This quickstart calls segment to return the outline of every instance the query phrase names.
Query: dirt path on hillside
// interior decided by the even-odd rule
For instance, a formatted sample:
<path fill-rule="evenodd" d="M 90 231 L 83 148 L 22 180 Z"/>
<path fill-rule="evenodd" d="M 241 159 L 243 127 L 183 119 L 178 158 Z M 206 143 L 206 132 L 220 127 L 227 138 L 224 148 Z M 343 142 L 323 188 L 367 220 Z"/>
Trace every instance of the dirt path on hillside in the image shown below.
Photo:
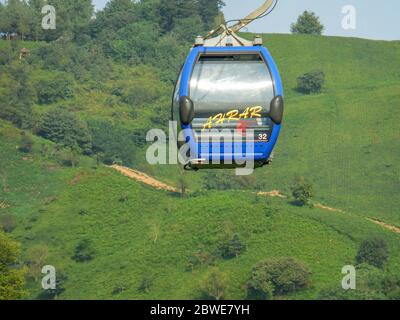
<path fill-rule="evenodd" d="M 343 213 L 343 210 L 327 206 L 320 203 L 316 203 L 314 206 L 318 208 L 332 212 L 339 212 Z"/>
<path fill-rule="evenodd" d="M 284 199 L 288 198 L 287 197 L 287 196 L 283 194 L 278 190 L 272 190 L 274 191 L 266 192 L 261 192 L 257 193 L 257 195 L 262 196 L 276 197 Z"/>
<path fill-rule="evenodd" d="M 163 190 L 171 192 L 178 193 L 179 191 L 178 189 L 160 181 L 142 172 L 129 168 L 122 166 L 117 165 L 113 165 L 109 167 L 117 171 L 123 175 L 131 179 L 141 182 L 159 190 Z M 366 218 L 367 220 L 384 228 L 393 232 L 400 234 L 400 228 L 381 221 L 373 218 Z M 283 199 L 287 199 L 288 197 L 278 190 L 274 190 L 269 192 L 258 192 L 257 195 L 262 196 L 277 197 Z M 337 212 L 344 213 L 344 211 L 340 209 L 327 206 L 317 202 L 314 206 L 321 209 L 331 212 Z M 4 204 L 5 203 L 0 203 L 0 209 Z"/>
<path fill-rule="evenodd" d="M 179 192 L 176 188 L 168 185 L 154 178 L 153 178 L 142 172 L 125 167 L 117 165 L 112 165 L 110 167 L 121 173 L 123 175 L 131 179 L 141 182 L 159 190 L 163 190 L 176 193 Z"/>
<path fill-rule="evenodd" d="M 393 225 L 388 224 L 379 220 L 372 218 L 367 218 L 367 220 L 371 222 L 381 226 L 393 232 L 400 234 L 400 228 Z"/>

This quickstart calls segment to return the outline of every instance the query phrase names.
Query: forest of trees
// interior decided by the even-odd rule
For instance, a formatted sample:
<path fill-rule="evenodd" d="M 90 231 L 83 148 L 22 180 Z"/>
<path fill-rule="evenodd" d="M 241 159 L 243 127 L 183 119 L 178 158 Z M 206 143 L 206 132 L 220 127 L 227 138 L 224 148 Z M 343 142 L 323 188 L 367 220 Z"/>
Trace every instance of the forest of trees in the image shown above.
<path fill-rule="evenodd" d="M 116 86 L 108 91 L 110 105 L 123 104 L 132 109 L 132 118 L 139 106 L 162 106 L 162 112 L 157 112 L 156 124 L 160 125 L 161 120 L 170 118 L 166 98 L 168 96 L 189 48 L 197 35 L 206 33 L 223 19 L 220 8 L 225 4 L 220 0 L 110 0 L 103 10 L 95 12 L 92 0 L 72 0 L 10 0 L 0 2 L 0 38 L 5 40 L 0 49 L 0 117 L 23 129 L 28 129 L 61 145 L 71 147 L 85 154 L 102 153 L 105 161 L 112 159 L 122 159 L 125 164 L 131 164 L 133 160 L 125 155 L 129 153 L 134 154 L 135 142 L 124 144 L 133 146 L 128 151 L 115 144 L 120 142 L 111 139 L 104 142 L 102 138 L 118 136 L 122 129 L 107 122 L 102 123 L 96 122 L 96 126 L 89 126 L 89 133 L 84 119 L 73 121 L 67 112 L 58 114 L 56 110 L 65 107 L 64 102 L 76 101 L 80 106 L 80 98 L 73 90 L 100 88 L 105 87 L 105 79 L 114 78 L 119 65 L 137 69 L 138 78 L 131 78 L 128 74 Z M 56 28 L 47 30 L 42 28 L 42 21 L 46 14 L 41 11 L 44 5 L 54 6 L 56 13 Z M 43 128 L 46 120 L 57 114 L 57 126 Z M 21 46 L 27 46 L 29 53 L 25 59 L 19 59 Z M 38 114 L 35 105 L 48 106 L 45 114 Z M 90 140 L 95 141 L 91 150 Z M 103 131 L 111 129 L 112 133 Z M 60 137 L 61 130 L 65 136 Z"/>
<path fill-rule="evenodd" d="M 125 0 L 110 0 L 102 11 L 96 12 L 91 0 L 53 0 L 49 1 L 41 0 L 7 0 L 3 5 L 0 1 L 0 33 L 6 38 L 14 37 L 24 40 L 41 40 L 50 41 L 57 40 L 62 36 L 81 41 L 93 39 L 100 39 L 105 40 L 109 39 L 122 38 L 126 31 L 134 31 L 137 36 L 146 30 L 142 36 L 150 37 L 172 32 L 180 36 L 195 35 L 210 29 L 214 26 L 216 18 L 220 16 L 220 8 L 225 4 L 220 0 L 143 0 L 139 1 Z M 46 4 L 53 6 L 56 10 L 56 30 L 42 30 L 42 24 L 43 14 L 42 9 Z"/>

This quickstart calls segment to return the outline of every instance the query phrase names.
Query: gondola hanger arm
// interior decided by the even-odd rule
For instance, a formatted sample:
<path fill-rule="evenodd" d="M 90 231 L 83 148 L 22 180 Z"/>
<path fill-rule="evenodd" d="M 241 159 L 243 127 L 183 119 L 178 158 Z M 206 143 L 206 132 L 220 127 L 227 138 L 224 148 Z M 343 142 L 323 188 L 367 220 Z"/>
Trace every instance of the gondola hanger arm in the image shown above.
<path fill-rule="evenodd" d="M 207 46 L 211 47 L 220 46 L 243 46 L 262 45 L 262 40 L 260 37 L 256 37 L 253 42 L 240 38 L 236 33 L 249 24 L 255 20 L 259 18 L 263 17 L 266 12 L 276 5 L 278 0 L 266 0 L 259 8 L 254 11 L 244 18 L 239 20 L 235 20 L 237 23 L 229 27 L 227 23 L 220 25 L 217 29 L 211 30 L 205 38 L 198 36 L 196 39 L 194 46 Z M 214 39 L 210 37 L 215 36 Z"/>
<path fill-rule="evenodd" d="M 273 5 L 275 0 L 267 0 L 257 9 L 244 18 L 240 20 L 239 21 L 239 22 L 229 28 L 233 33 L 237 32 L 261 16 L 269 10 Z"/>

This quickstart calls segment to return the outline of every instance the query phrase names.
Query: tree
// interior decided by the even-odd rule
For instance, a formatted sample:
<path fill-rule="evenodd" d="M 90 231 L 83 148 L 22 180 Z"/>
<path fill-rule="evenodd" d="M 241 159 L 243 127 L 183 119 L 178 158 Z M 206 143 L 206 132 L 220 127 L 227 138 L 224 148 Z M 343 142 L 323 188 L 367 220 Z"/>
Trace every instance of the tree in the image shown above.
<path fill-rule="evenodd" d="M 218 268 L 214 267 L 205 277 L 202 281 L 200 285 L 201 291 L 205 299 L 223 300 L 224 299 L 228 281 L 227 275 L 219 270 Z"/>
<path fill-rule="evenodd" d="M 21 299 L 24 294 L 24 290 L 23 290 L 25 282 L 24 279 L 26 271 L 24 268 L 17 268 L 16 265 L 18 265 L 18 258 L 20 249 L 18 244 L 10 239 L 0 230 L 0 300 L 10 300 Z"/>
<path fill-rule="evenodd" d="M 31 40 L 33 40 L 37 41 L 44 38 L 44 32 L 45 32 L 42 27 L 42 22 L 43 16 L 41 12 L 42 12 L 42 8 L 46 5 L 46 1 L 44 0 L 29 0 L 28 3 L 30 8 L 32 12 L 30 21 L 29 22 L 29 36 Z"/>
<path fill-rule="evenodd" d="M 94 7 L 91 0 L 83 0 L 79 1 L 73 0 L 52 0 L 50 4 L 56 8 L 56 30 L 47 30 L 44 33 L 45 40 L 50 41 L 56 40 L 62 37 L 75 40 L 81 37 L 84 33 L 88 33 L 89 24 L 94 13 Z"/>
<path fill-rule="evenodd" d="M 33 281 L 37 281 L 41 274 L 41 271 L 43 267 L 48 256 L 48 248 L 46 245 L 42 244 L 38 244 L 29 248 L 26 254 L 26 259 L 25 259 L 29 267 L 29 273 L 28 271 L 29 276 L 33 278 L 35 280 Z"/>
<path fill-rule="evenodd" d="M 75 249 L 75 254 L 74 252 L 73 260 L 77 261 L 78 262 L 86 262 L 91 260 L 94 259 L 95 255 L 95 251 L 92 247 L 92 242 L 88 239 L 82 239 L 78 244 Z"/>
<path fill-rule="evenodd" d="M 0 33 L 5 33 L 6 25 L 6 10 L 5 6 L 1 1 L 0 4 Z"/>
<path fill-rule="evenodd" d="M 117 31 L 110 42 L 106 49 L 110 54 L 115 59 L 137 64 L 141 62 L 149 61 L 151 59 L 153 61 L 155 55 L 156 46 L 159 39 L 159 35 L 160 31 L 158 25 L 152 22 L 142 21 L 144 22 L 138 22 L 132 23 Z M 135 94 L 131 95 L 135 97 Z"/>
<path fill-rule="evenodd" d="M 104 9 L 96 14 L 96 18 L 90 22 L 90 35 L 94 38 L 104 38 L 101 40 L 111 39 L 113 34 L 120 29 L 138 20 L 138 13 L 136 8 L 137 6 L 133 1 L 129 0 L 109 0 Z"/>
<path fill-rule="evenodd" d="M 374 237 L 373 238 L 365 239 L 361 244 L 357 252 L 356 261 L 358 264 L 365 263 L 369 264 L 378 268 L 383 268 L 389 257 L 389 253 L 387 245 L 385 241 L 382 238 Z"/>
<path fill-rule="evenodd" d="M 301 177 L 296 177 L 293 184 L 291 188 L 292 194 L 296 201 L 298 201 L 302 206 L 309 205 L 311 199 L 314 195 L 313 187 L 311 183 L 307 181 L 304 177 L 300 176 Z"/>
<path fill-rule="evenodd" d="M 67 275 L 62 271 L 57 271 L 56 278 L 56 284 L 55 289 L 49 289 L 42 292 L 38 297 L 40 299 L 57 299 L 64 291 L 65 293 L 65 284 L 68 279 Z"/>
<path fill-rule="evenodd" d="M 310 273 L 307 267 L 302 263 L 292 258 L 271 258 L 260 262 L 253 268 L 251 276 L 247 286 L 248 294 L 248 298 L 260 300 L 272 298 L 275 295 L 283 295 L 295 292 L 305 288 L 311 283 L 309 279 Z"/>
<path fill-rule="evenodd" d="M 0 226 L 2 230 L 6 233 L 11 233 L 16 227 L 16 221 L 13 215 L 9 214 L 5 214 L 0 216 Z"/>
<path fill-rule="evenodd" d="M 292 24 L 291 27 L 291 32 L 295 34 L 304 34 L 321 35 L 324 29 L 324 27 L 321 23 L 319 17 L 318 18 L 314 12 L 306 11 L 304 11 L 303 14 L 298 17 L 297 22 Z"/>
<path fill-rule="evenodd" d="M 32 16 L 33 12 L 29 6 L 25 1 L 17 0 L 8 0 L 6 4 L 1 11 L 0 22 L 0 31 L 6 33 L 9 39 L 12 34 L 18 35 L 16 36 L 22 40 L 29 34 L 29 26 Z"/>
<path fill-rule="evenodd" d="M 218 247 L 218 252 L 221 257 L 225 259 L 229 259 L 236 258 L 246 249 L 246 247 L 241 241 L 239 235 L 235 234 L 232 239 L 229 240 L 222 244 Z"/>
<path fill-rule="evenodd" d="M 23 132 L 21 136 L 20 143 L 18 150 L 23 153 L 29 153 L 32 151 L 34 144 L 32 137 L 24 132 Z"/>
<path fill-rule="evenodd" d="M 222 0 L 198 0 L 199 4 L 199 14 L 202 19 L 203 22 L 207 29 L 210 30 L 214 28 L 216 24 L 215 23 L 216 18 L 221 14 L 221 10 L 222 8 L 225 4 Z"/>
<path fill-rule="evenodd" d="M 400 291 L 400 275 L 395 270 L 391 271 L 383 271 L 383 270 L 372 266 L 368 264 L 361 264 L 357 266 L 357 290 L 344 290 L 339 283 L 335 285 L 323 289 L 319 292 L 318 299 L 325 300 L 398 300 Z"/>
<path fill-rule="evenodd" d="M 81 120 L 64 108 L 58 108 L 49 111 L 42 117 L 39 129 L 38 134 L 43 137 L 59 144 L 63 147 L 67 147 L 75 151 L 80 151 L 86 154 L 91 154 L 92 150 L 92 139 L 86 122 Z"/>
<path fill-rule="evenodd" d="M 16 55 L 13 50 L 10 42 L 6 42 L 5 44 L 4 42 L 2 47 L 0 47 L 0 66 L 3 65 L 7 65 L 11 63 L 12 61 L 16 56 Z M 1 22 L 1 18 L 0 16 L 0 20 Z"/>
<path fill-rule="evenodd" d="M 148 293 L 150 290 L 153 284 L 153 278 L 152 274 L 148 273 L 145 273 L 138 288 L 138 292 L 144 294 Z"/>
<path fill-rule="evenodd" d="M 66 148 L 68 149 L 59 150 L 57 154 L 57 159 L 59 163 L 63 166 L 68 167 L 72 167 L 74 168 L 78 166 L 79 162 L 79 156 L 74 148 Z"/>
<path fill-rule="evenodd" d="M 37 88 L 37 92 L 38 102 L 41 104 L 49 104 L 54 103 L 60 100 L 66 100 L 74 97 L 72 85 L 73 86 L 72 80 L 66 74 L 61 73 L 47 79 L 43 79 L 38 82 L 36 86 Z"/>
<path fill-rule="evenodd" d="M 32 103 L 34 95 L 34 91 L 30 79 L 31 73 L 29 65 L 24 62 L 15 62 L 6 68 L 8 79 L 6 83 L 5 94 L 0 96 L 0 118 L 10 121 L 17 126 L 23 129 L 30 128 L 32 123 Z"/>
<path fill-rule="evenodd" d="M 203 23 L 200 16 L 191 16 L 193 17 L 178 19 L 174 21 L 174 27 L 171 31 L 182 41 L 189 43 L 193 43 L 197 35 L 201 35 L 204 31 Z"/>
<path fill-rule="evenodd" d="M 198 2 L 194 0 L 160 0 L 159 6 L 160 26 L 163 33 L 170 32 L 175 26 L 177 20 L 182 19 L 189 18 L 195 15 L 199 12 L 198 8 Z"/>
<path fill-rule="evenodd" d="M 315 70 L 315 71 L 310 72 L 303 75 L 297 78 L 297 90 L 304 93 L 308 94 L 317 93 L 321 92 L 323 86 L 325 82 L 325 76 L 324 72 L 319 70 Z"/>
<path fill-rule="evenodd" d="M 95 121 L 91 120 L 89 124 L 91 135 L 93 138 L 93 148 L 94 152 L 100 155 L 100 160 L 106 164 L 110 165 L 117 161 L 119 161 L 128 166 L 135 164 L 135 156 L 138 148 L 134 139 L 134 133 L 126 129 L 122 128 L 107 121 Z"/>

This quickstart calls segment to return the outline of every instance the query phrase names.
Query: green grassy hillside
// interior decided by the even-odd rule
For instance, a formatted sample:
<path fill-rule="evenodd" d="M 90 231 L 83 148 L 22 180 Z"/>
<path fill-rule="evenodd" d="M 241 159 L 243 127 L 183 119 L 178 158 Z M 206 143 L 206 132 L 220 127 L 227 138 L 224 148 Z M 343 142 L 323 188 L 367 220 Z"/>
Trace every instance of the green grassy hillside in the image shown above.
<path fill-rule="evenodd" d="M 274 56 L 282 75 L 286 96 L 286 111 L 284 127 L 276 150 L 273 166 L 256 170 L 254 183 L 260 191 L 281 190 L 287 195 L 294 176 L 302 175 L 312 181 L 316 190 L 316 201 L 343 209 L 345 212 L 332 212 L 316 208 L 299 208 L 286 199 L 260 197 L 249 190 L 207 191 L 200 187 L 208 172 L 185 174 L 190 186 L 190 196 L 184 198 L 148 187 L 120 175 L 109 168 L 97 165 L 94 159 L 81 157 L 78 168 L 67 168 L 60 165 L 55 157 L 41 154 L 41 144 L 54 145 L 37 137 L 33 153 L 24 155 L 16 149 L 21 134 L 7 122 L 0 121 L 0 202 L 7 204 L 0 214 L 11 214 L 17 219 L 17 227 L 10 235 L 22 243 L 23 259 L 32 246 L 44 243 L 50 249 L 46 261 L 67 276 L 65 291 L 59 298 L 168 299 L 200 298 L 200 282 L 210 269 L 210 265 L 197 266 L 193 271 L 187 268 L 190 258 L 197 253 L 212 255 L 219 242 L 237 233 L 248 249 L 236 259 L 229 260 L 217 259 L 212 263 L 228 275 L 229 283 L 225 298 L 240 299 L 245 297 L 244 286 L 254 265 L 266 257 L 294 257 L 305 263 L 311 271 L 311 288 L 286 298 L 316 298 L 321 289 L 340 285 L 341 269 L 345 264 L 352 264 L 360 242 L 368 236 L 379 235 L 388 242 L 391 257 L 387 268 L 397 273 L 400 268 L 400 242 L 399 235 L 374 224 L 365 218 L 372 217 L 400 227 L 399 197 L 400 147 L 398 127 L 400 96 L 400 43 L 328 37 L 265 35 L 264 42 Z M 141 128 L 149 126 L 156 107 L 139 107 L 136 117 L 129 117 L 130 108 L 125 104 L 110 106 L 106 101 L 115 83 L 131 76 L 141 77 L 154 86 L 158 85 L 157 79 L 152 79 L 151 70 L 132 67 L 117 67 L 114 77 L 104 82 L 104 88 L 98 89 L 86 82 L 78 84 L 74 98 L 64 105 L 86 120 L 109 120 L 128 128 Z M 327 81 L 322 94 L 306 96 L 295 90 L 297 76 L 316 68 L 325 71 Z M 144 162 L 144 149 L 139 149 L 133 166 L 171 184 L 177 184 L 178 172 L 176 166 L 150 166 Z M 92 240 L 96 258 L 80 264 L 72 259 L 75 248 L 82 239 Z M 41 293 L 40 281 L 28 280 L 28 298 L 35 298 Z M 171 88 L 161 84 L 160 101 L 167 103 Z M 145 293 L 137 289 L 148 279 L 151 284 Z M 38 113 L 54 107 L 35 105 Z"/>
<path fill-rule="evenodd" d="M 246 252 L 236 259 L 226 261 L 219 259 L 212 263 L 228 274 L 230 282 L 226 297 L 232 299 L 245 298 L 243 287 L 254 264 L 267 257 L 293 256 L 305 262 L 312 272 L 312 287 L 292 298 L 315 298 L 321 288 L 340 284 L 342 266 L 353 262 L 358 244 L 366 235 L 381 235 L 388 241 L 392 255 L 390 266 L 395 269 L 400 265 L 398 236 L 352 214 L 330 213 L 319 209 L 301 208 L 294 206 L 287 200 L 260 197 L 248 192 L 205 192 L 186 198 L 153 189 L 121 176 L 109 168 L 99 167 L 89 161 L 74 170 L 61 167 L 50 159 L 44 160 L 38 152 L 24 158 L 15 148 L 15 138 L 19 134 L 6 124 L 1 123 L 1 152 L 2 173 L 7 182 L 7 188 L 1 192 L 1 199 L 11 206 L 5 210 L 17 216 L 18 226 L 12 235 L 23 244 L 24 253 L 32 245 L 45 244 L 50 248 L 46 263 L 51 264 L 68 277 L 62 297 L 66 299 L 124 298 L 169 299 L 200 298 L 199 284 L 210 266 L 197 267 L 192 271 L 187 270 L 188 259 L 197 252 L 212 253 L 220 241 L 236 232 L 247 246 Z M 96 257 L 88 263 L 78 263 L 72 260 L 75 246 L 82 239 L 93 240 Z M 144 277 L 152 278 L 152 286 L 146 294 L 137 291 Z M 29 285 L 30 298 L 34 298 L 41 293 L 39 283 L 31 281 Z M 126 291 L 113 295 L 113 290 L 122 285 Z"/>
<path fill-rule="evenodd" d="M 376 217 L 400 226 L 400 200 L 397 193 L 400 188 L 400 143 L 398 125 L 400 118 L 398 107 L 400 103 L 400 46 L 398 42 L 387 42 L 345 38 L 283 35 L 264 35 L 264 44 L 269 48 L 277 63 L 283 79 L 286 97 L 286 108 L 285 121 L 280 139 L 275 154 L 275 161 L 272 167 L 263 169 L 257 172 L 257 179 L 265 182 L 265 187 L 277 189 L 287 190 L 294 175 L 303 175 L 314 181 L 319 198 L 333 205 L 366 216 Z M 324 70 L 326 77 L 326 85 L 322 94 L 306 96 L 296 91 L 296 78 L 303 73 L 317 69 Z"/>

